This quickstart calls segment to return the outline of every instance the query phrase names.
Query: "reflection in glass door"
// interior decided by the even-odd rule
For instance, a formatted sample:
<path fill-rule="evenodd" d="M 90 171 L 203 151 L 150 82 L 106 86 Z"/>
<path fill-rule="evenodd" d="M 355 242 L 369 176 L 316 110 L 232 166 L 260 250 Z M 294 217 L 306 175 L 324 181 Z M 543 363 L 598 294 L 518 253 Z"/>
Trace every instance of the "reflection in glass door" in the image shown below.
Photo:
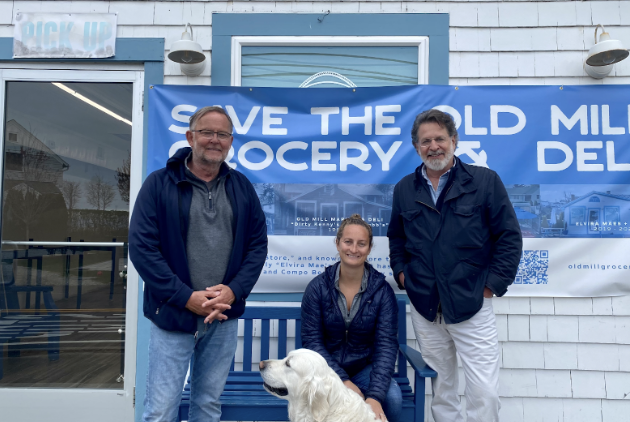
<path fill-rule="evenodd" d="M 20 388 L 25 387 L 77 389 L 122 389 L 124 384 L 127 240 L 129 214 L 133 83 L 91 83 L 10 81 L 5 85 L 4 142 L 4 169 L 2 189 L 2 266 L 0 275 L 0 388 Z"/>

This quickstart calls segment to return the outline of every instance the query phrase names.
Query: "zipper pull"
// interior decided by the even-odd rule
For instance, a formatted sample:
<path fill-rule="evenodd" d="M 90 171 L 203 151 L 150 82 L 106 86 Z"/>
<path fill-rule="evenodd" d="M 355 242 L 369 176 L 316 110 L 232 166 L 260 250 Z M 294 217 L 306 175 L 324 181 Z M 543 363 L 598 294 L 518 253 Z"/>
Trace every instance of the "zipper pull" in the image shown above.
<path fill-rule="evenodd" d="M 198 335 L 198 331 L 196 331 L 194 335 L 194 339 L 196 340 Z"/>
<path fill-rule="evenodd" d="M 347 344 L 348 338 L 348 330 L 346 330 L 345 333 L 345 340 Z"/>
<path fill-rule="evenodd" d="M 156 315 L 159 314 L 160 307 L 159 309 L 159 306 L 156 310 Z"/>

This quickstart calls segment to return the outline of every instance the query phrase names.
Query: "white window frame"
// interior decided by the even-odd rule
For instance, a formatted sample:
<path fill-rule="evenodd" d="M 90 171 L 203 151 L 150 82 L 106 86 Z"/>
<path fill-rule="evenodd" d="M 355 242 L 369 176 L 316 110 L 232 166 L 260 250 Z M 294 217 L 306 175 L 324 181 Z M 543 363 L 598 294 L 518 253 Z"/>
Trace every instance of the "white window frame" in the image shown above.
<path fill-rule="evenodd" d="M 242 63 L 241 59 L 242 47 L 247 46 L 331 46 L 335 47 L 340 46 L 409 46 L 418 48 L 418 84 L 429 84 L 429 36 L 381 36 L 377 37 L 369 36 L 233 36 L 231 43 L 231 86 L 242 86 Z"/>
<path fill-rule="evenodd" d="M 88 414 L 91 422 L 110 421 L 132 421 L 134 415 L 138 310 L 139 276 L 132 263 L 128 259 L 126 316 L 125 323 L 125 337 L 124 374 L 123 389 L 63 388 L 4 388 L 0 390 L 0 408 L 8 420 L 44 420 L 58 421 L 58 415 L 66 415 L 63 420 L 86 420 Z M 23 63 L 11 63 L 0 70 L 0 144 L 3 149 L 6 90 L 4 83 L 18 81 L 41 82 L 116 82 L 133 84 L 133 111 L 132 124 L 129 215 L 131 216 L 134 204 L 142 183 L 143 151 L 143 132 L 144 128 L 142 107 L 144 91 L 144 71 L 142 65 L 105 65 L 61 63 L 57 64 Z M 4 160 L 0 160 L 0 174 L 2 174 Z M 2 190 L 3 178 L 0 178 L 0 193 Z M 27 407 L 36 402 L 37 406 Z"/>

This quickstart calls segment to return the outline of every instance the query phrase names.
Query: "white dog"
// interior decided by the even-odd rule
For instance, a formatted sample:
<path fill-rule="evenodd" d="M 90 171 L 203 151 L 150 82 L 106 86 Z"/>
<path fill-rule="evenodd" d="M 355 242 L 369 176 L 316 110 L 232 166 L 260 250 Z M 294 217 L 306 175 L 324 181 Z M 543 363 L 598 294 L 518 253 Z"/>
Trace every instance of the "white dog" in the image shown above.
<path fill-rule="evenodd" d="M 372 422 L 376 420 L 375 415 L 368 404 L 364 402 L 360 396 L 346 387 L 338 376 L 328 365 L 324 358 L 316 352 L 308 349 L 299 349 L 291 352 L 284 360 L 268 360 L 260 362 L 260 370 L 264 383 L 264 388 L 272 394 L 288 401 L 288 411 L 290 420 L 294 422 Z"/>

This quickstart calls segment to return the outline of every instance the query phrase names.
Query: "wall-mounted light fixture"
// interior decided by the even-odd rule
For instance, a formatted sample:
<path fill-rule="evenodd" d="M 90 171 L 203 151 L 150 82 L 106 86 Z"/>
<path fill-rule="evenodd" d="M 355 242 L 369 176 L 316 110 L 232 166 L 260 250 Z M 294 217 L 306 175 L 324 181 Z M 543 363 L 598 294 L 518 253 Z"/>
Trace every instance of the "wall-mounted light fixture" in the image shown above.
<path fill-rule="evenodd" d="M 595 44 L 590 48 L 587 59 L 584 64 L 584 69 L 589 76 L 597 79 L 601 79 L 607 76 L 612 70 L 614 64 L 627 58 L 629 54 L 628 50 L 624 48 L 622 43 L 618 40 L 611 39 L 610 36 L 602 25 L 597 25 L 595 31 Z M 597 39 L 597 31 L 601 26 L 602 32 L 598 43 Z"/>
<path fill-rule="evenodd" d="M 204 54 L 199 43 L 192 41 L 192 35 L 193 31 L 190 23 L 186 23 L 185 30 L 182 34 L 181 40 L 174 42 L 167 57 L 173 61 L 180 64 L 181 71 L 187 76 L 199 76 L 205 68 L 206 63 Z M 190 28 L 190 34 L 187 29 L 187 28 Z"/>

